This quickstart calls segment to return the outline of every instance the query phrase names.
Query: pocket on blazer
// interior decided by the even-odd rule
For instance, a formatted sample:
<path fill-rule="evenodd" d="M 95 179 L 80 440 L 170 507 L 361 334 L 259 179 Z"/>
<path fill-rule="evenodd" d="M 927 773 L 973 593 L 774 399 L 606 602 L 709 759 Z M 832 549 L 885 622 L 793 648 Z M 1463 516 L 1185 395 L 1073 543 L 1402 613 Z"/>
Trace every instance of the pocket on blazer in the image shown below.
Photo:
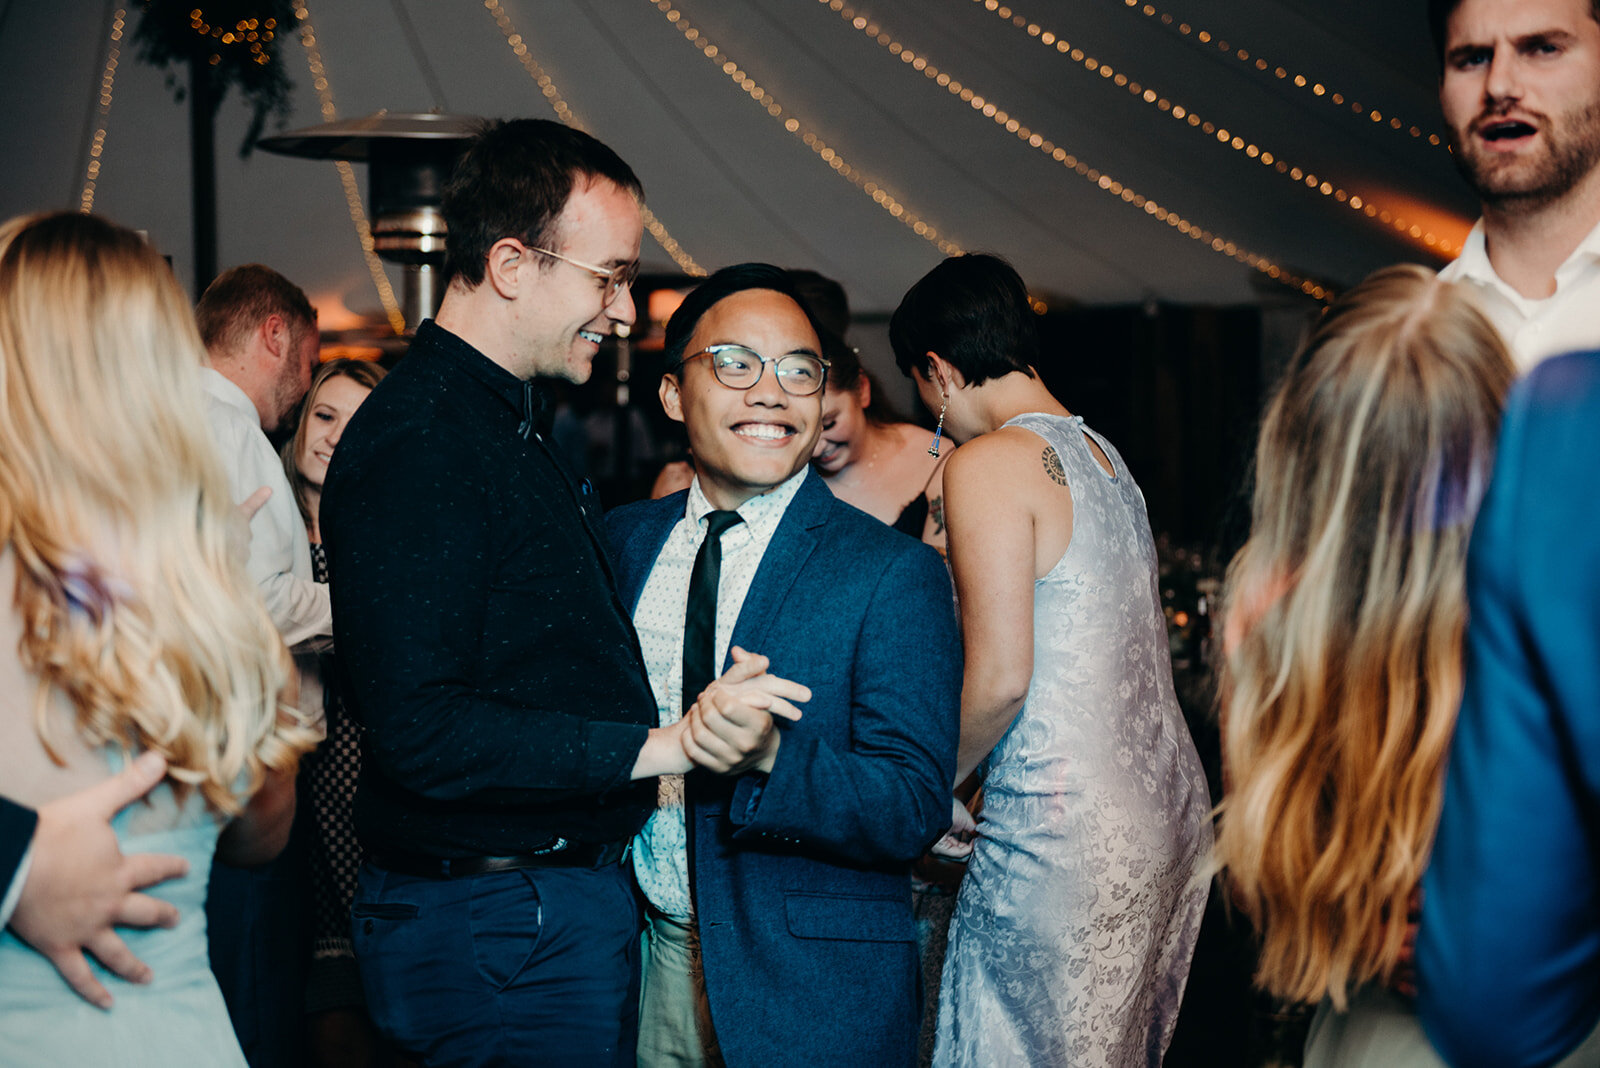
<path fill-rule="evenodd" d="M 804 892 L 788 892 L 784 894 L 787 929 L 796 938 L 876 942 L 914 942 L 916 937 L 915 921 L 907 898 Z"/>

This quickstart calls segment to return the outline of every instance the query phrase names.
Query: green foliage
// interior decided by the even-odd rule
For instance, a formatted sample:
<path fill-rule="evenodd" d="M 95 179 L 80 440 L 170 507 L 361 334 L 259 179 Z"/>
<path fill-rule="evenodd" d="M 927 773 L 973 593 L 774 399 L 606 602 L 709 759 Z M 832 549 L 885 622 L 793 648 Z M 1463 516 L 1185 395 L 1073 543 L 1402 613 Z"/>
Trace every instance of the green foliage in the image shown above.
<path fill-rule="evenodd" d="M 286 73 L 281 50 L 291 43 L 295 17 L 291 0 L 144 0 L 141 20 L 134 36 L 140 59 L 166 71 L 166 83 L 180 103 L 188 96 L 190 71 L 209 73 L 213 117 L 229 89 L 236 86 L 252 110 L 252 122 L 240 147 L 240 156 L 247 157 L 264 130 L 267 119 L 273 116 L 281 129 L 290 113 L 292 84 Z"/>

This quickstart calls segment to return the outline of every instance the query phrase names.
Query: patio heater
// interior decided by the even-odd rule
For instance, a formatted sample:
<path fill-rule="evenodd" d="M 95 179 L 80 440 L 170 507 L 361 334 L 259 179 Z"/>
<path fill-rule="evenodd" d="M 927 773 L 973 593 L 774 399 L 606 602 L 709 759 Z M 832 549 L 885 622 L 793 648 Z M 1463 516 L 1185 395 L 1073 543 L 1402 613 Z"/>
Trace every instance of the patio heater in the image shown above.
<path fill-rule="evenodd" d="M 443 188 L 468 139 L 472 137 L 483 121 L 474 117 L 433 113 L 392 113 L 385 110 L 360 118 L 327 123 L 260 140 L 259 148 L 282 155 L 366 163 L 368 167 L 368 207 L 375 251 L 382 259 L 403 266 L 402 311 L 409 333 L 437 310 L 443 296 L 446 225 L 440 210 Z"/>

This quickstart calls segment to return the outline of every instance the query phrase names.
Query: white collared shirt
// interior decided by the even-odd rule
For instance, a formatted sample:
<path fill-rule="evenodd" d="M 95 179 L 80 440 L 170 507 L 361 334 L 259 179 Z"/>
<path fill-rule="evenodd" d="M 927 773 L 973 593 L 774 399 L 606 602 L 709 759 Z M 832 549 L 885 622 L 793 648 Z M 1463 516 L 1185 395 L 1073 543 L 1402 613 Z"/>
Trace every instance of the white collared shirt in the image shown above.
<path fill-rule="evenodd" d="M 261 591 L 269 613 L 286 644 L 293 646 L 310 638 L 331 635 L 331 607 L 328 585 L 314 582 L 307 534 L 281 461 L 262 430 L 259 415 L 252 401 L 237 385 L 210 366 L 202 369 L 202 384 L 206 394 L 208 425 L 236 504 L 265 484 L 273 493 L 251 522 L 248 573 Z"/>
<path fill-rule="evenodd" d="M 668 535 L 641 592 L 634 619 L 661 726 L 677 722 L 682 716 L 682 652 L 689 586 L 695 559 L 706 535 L 706 514 L 716 509 L 706 500 L 697 475 L 688 492 L 685 514 Z M 725 662 L 733 630 L 754 577 L 778 524 L 808 472 L 809 464 L 772 491 L 746 501 L 736 510 L 744 521 L 724 532 L 714 642 L 717 665 Z M 658 807 L 634 840 L 633 863 L 638 882 L 653 907 L 670 916 L 686 920 L 692 913 L 687 862 L 683 775 L 666 775 L 659 779 Z"/>
<path fill-rule="evenodd" d="M 1501 333 L 1521 374 L 1547 357 L 1573 351 L 1600 348 L 1600 224 L 1590 232 L 1556 272 L 1556 292 L 1543 300 L 1527 299 L 1498 276 L 1488 257 L 1483 220 L 1479 220 L 1473 227 L 1458 258 L 1439 272 L 1442 280 L 1461 283 L 1477 296 L 1479 307 Z"/>

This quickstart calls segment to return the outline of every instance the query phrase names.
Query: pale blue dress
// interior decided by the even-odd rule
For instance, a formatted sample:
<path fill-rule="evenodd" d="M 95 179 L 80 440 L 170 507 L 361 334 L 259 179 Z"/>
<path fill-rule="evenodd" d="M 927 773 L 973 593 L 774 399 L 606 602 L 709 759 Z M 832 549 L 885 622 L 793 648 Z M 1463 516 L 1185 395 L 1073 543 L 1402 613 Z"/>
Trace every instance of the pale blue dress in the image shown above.
<path fill-rule="evenodd" d="M 981 831 L 959 894 L 941 985 L 935 1066 L 1158 1066 L 1171 1037 L 1205 905 L 1211 829 L 1206 779 L 1174 694 L 1165 624 L 1159 600 L 1156 554 L 1142 495 L 1113 446 L 1094 434 L 1116 473 L 1108 477 L 1089 448 L 1081 418 L 1028 414 L 1009 421 L 1039 435 L 1060 457 L 1073 501 L 1073 531 L 1067 551 L 1034 589 L 1034 667 L 1023 708 L 986 763 Z"/>
<path fill-rule="evenodd" d="M 6 930 L 0 933 L 0 1066 L 93 1066 L 97 1068 L 168 1068 L 191 1065 L 209 1068 L 242 1068 L 245 1063 L 208 961 L 205 910 L 206 887 L 221 825 L 194 791 L 178 814 L 170 789 L 165 784 L 152 791 L 149 803 L 134 803 L 113 821 L 123 853 L 154 852 L 180 855 L 189 861 L 189 874 L 150 889 L 148 893 L 176 904 L 180 919 L 175 929 L 123 930 L 121 935 L 132 951 L 154 971 L 152 982 L 141 985 L 117 979 L 91 959 L 91 967 L 116 1000 L 110 1011 L 103 1011 L 82 1000 L 63 980 L 49 961 Z M 172 829 L 148 830 L 151 825 L 164 825 Z"/>

